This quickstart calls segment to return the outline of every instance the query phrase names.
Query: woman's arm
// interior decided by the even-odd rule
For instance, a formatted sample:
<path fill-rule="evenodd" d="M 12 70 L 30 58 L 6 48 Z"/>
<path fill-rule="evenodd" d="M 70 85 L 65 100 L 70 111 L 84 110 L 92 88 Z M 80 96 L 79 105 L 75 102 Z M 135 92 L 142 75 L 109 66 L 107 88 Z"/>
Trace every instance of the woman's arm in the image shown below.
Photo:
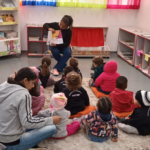
<path fill-rule="evenodd" d="M 63 41 L 64 39 L 63 44 L 57 44 L 56 47 L 59 48 L 64 48 L 69 46 L 71 41 L 72 36 L 72 32 L 71 29 L 69 33 L 68 31 L 68 35 L 64 38 L 63 37 Z"/>
<path fill-rule="evenodd" d="M 48 31 L 49 29 L 50 28 L 55 29 L 55 26 L 59 23 L 53 22 L 55 23 L 46 23 L 43 25 L 44 29 Z"/>
<path fill-rule="evenodd" d="M 20 120 L 20 121 L 22 125 L 25 129 L 31 129 L 42 128 L 42 127 L 50 125 L 55 124 L 55 122 L 53 118 L 54 117 L 42 118 L 38 118 L 40 117 L 34 118 L 32 117 L 31 102 L 31 96 L 28 94 L 24 95 L 26 96 L 22 96 L 22 100 L 20 104 L 18 109 L 18 113 Z M 61 119 L 60 120 L 61 122 Z"/>

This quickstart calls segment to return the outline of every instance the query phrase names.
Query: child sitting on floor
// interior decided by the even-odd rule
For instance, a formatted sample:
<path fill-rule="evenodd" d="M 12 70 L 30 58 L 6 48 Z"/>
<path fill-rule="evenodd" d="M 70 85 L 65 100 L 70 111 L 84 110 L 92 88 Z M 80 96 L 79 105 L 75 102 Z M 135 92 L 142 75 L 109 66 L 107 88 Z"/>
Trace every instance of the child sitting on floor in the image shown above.
<path fill-rule="evenodd" d="M 74 121 L 69 125 L 67 125 L 68 118 L 70 117 L 70 111 L 65 110 L 65 108 L 63 107 L 65 107 L 67 103 L 67 99 L 63 93 L 58 93 L 53 95 L 50 101 L 50 108 L 43 111 L 40 111 L 38 114 L 39 117 L 43 117 L 58 116 L 62 117 L 61 122 L 59 125 L 56 125 L 56 131 L 54 135 L 52 137 L 59 139 L 61 139 L 73 134 L 75 134 L 80 127 L 80 123 L 76 121 Z"/>
<path fill-rule="evenodd" d="M 63 94 L 64 92 L 68 100 L 67 106 L 66 104 L 65 109 L 69 110 L 71 113 L 71 115 L 74 115 L 81 111 L 83 111 L 85 108 L 85 106 L 89 106 L 89 99 L 88 95 L 86 91 L 81 85 L 82 84 L 81 80 L 81 76 L 75 72 L 69 72 L 71 73 L 67 74 L 66 81 L 66 87 L 63 91 Z"/>
<path fill-rule="evenodd" d="M 78 67 L 78 62 L 77 58 L 71 57 L 69 60 L 69 66 L 73 67 L 73 68 L 76 73 L 80 74 L 82 80 L 82 76 L 83 77 L 81 72 L 79 68 Z"/>
<path fill-rule="evenodd" d="M 95 86 L 96 86 L 98 91 L 103 93 L 107 95 L 109 95 L 115 88 L 116 83 L 116 79 L 121 75 L 115 71 L 117 71 L 117 63 L 114 61 L 109 61 L 105 64 L 104 68 L 104 72 L 95 80 Z"/>
<path fill-rule="evenodd" d="M 41 82 L 43 87 L 46 88 L 44 87 L 50 86 L 55 84 L 55 80 L 54 82 L 53 78 L 50 78 L 50 73 L 49 66 L 51 65 L 51 61 L 50 57 L 46 56 L 45 55 L 42 59 L 41 64 L 42 65 L 36 68 L 39 70 L 39 78 Z"/>
<path fill-rule="evenodd" d="M 134 103 L 137 105 L 142 106 L 139 108 L 135 108 L 135 109 L 132 114 L 127 118 L 129 119 L 124 119 L 118 120 L 122 123 L 118 123 L 119 128 L 125 132 L 130 133 L 144 135 L 150 135 L 150 92 L 145 91 L 141 91 L 141 90 L 137 92 L 135 98 Z"/>
<path fill-rule="evenodd" d="M 115 115 L 119 117 L 126 117 L 131 114 L 134 108 L 134 103 L 133 92 L 124 90 L 127 88 L 127 82 L 128 82 L 126 77 L 122 76 L 121 76 L 117 78 L 116 82 L 116 86 L 115 90 L 110 93 L 110 98 L 113 105 L 112 109 Z M 124 116 L 121 116 L 122 113 L 124 113 Z"/>
<path fill-rule="evenodd" d="M 96 78 L 102 73 L 103 73 L 104 63 L 103 62 L 103 58 L 99 56 L 95 56 L 93 59 L 94 71 L 94 73 L 92 77 L 91 78 L 93 79 L 90 79 L 89 83 L 90 87 L 94 81 L 95 83 Z"/>
<path fill-rule="evenodd" d="M 65 87 L 66 89 L 66 80 L 65 82 L 67 74 L 72 71 L 73 71 L 73 68 L 70 66 L 66 66 L 63 72 L 63 74 L 62 78 L 58 81 L 56 83 L 54 88 L 54 92 L 57 93 L 62 92 Z"/>
<path fill-rule="evenodd" d="M 43 93 L 39 91 L 38 86 L 37 80 L 34 84 L 34 88 L 32 88 L 29 92 L 32 97 L 32 108 L 33 116 L 37 115 L 40 110 L 42 110 L 42 109 L 44 106 L 45 101 L 45 97 Z"/>
<path fill-rule="evenodd" d="M 117 120 L 115 116 L 111 111 L 112 107 L 112 104 L 108 97 L 102 97 L 98 100 L 97 105 L 97 110 L 92 112 L 85 116 L 83 116 L 79 118 L 74 118 L 74 120 L 79 121 L 81 124 L 85 129 L 89 140 L 96 142 L 103 142 L 107 140 L 111 134 L 112 138 L 112 142 L 117 142 L 118 138 L 118 129 Z"/>
<path fill-rule="evenodd" d="M 37 82 L 38 86 L 37 84 L 37 89 L 39 92 L 43 92 L 44 89 L 42 85 L 41 87 L 41 82 L 39 78 L 39 70 L 34 66 L 28 68 L 32 69 L 36 74 L 37 76 Z"/>

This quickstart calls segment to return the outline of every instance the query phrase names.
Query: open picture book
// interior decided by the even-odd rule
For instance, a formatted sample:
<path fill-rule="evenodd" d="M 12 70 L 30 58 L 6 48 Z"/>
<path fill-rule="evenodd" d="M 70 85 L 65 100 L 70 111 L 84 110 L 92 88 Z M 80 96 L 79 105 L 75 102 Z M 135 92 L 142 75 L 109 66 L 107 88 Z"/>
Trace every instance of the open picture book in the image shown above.
<path fill-rule="evenodd" d="M 63 40 L 61 30 L 56 30 L 55 33 L 52 33 L 52 31 L 48 31 L 47 45 L 56 44 L 63 44 Z"/>

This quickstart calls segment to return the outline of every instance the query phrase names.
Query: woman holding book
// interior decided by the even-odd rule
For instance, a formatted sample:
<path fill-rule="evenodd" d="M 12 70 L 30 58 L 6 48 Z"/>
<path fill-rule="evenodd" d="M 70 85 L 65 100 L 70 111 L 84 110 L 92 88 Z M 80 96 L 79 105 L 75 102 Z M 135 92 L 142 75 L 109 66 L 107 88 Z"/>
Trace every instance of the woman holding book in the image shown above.
<path fill-rule="evenodd" d="M 68 60 L 71 56 L 71 51 L 69 47 L 71 40 L 72 34 L 72 30 L 73 20 L 71 16 L 66 15 L 61 19 L 60 23 L 55 22 L 51 23 L 46 23 L 44 24 L 44 28 L 48 31 L 53 31 L 51 32 L 55 33 L 55 30 L 61 30 L 62 35 L 63 39 L 63 44 L 52 44 L 50 45 L 50 49 L 54 58 L 57 60 L 57 63 L 52 70 L 51 73 L 54 73 L 52 74 L 58 76 L 60 71 L 61 73 L 66 66 L 66 64 Z M 59 55 L 62 54 L 63 54 L 63 56 Z"/>

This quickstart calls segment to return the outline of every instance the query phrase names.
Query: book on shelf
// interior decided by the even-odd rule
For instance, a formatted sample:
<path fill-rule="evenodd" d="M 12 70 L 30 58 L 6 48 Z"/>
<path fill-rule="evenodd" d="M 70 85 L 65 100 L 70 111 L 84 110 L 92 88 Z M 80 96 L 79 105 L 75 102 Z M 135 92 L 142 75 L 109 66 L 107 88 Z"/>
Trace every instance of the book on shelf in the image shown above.
<path fill-rule="evenodd" d="M 146 38 L 150 38 L 150 34 L 142 34 L 141 36 L 145 37 Z"/>
<path fill-rule="evenodd" d="M 15 20 L 13 15 L 11 14 L 4 14 L 6 15 L 2 15 L 4 22 L 14 22 Z"/>
<path fill-rule="evenodd" d="M 40 37 L 29 37 L 29 41 L 40 41 Z"/>
<path fill-rule="evenodd" d="M 13 2 L 1 2 L 1 5 L 4 7 L 16 7 Z"/>
<path fill-rule="evenodd" d="M 61 30 L 56 30 L 55 32 L 49 31 L 48 30 L 48 34 L 47 45 L 56 44 L 63 44 L 63 40 Z"/>
<path fill-rule="evenodd" d="M 0 16 L 0 22 L 4 22 L 3 16 Z"/>

